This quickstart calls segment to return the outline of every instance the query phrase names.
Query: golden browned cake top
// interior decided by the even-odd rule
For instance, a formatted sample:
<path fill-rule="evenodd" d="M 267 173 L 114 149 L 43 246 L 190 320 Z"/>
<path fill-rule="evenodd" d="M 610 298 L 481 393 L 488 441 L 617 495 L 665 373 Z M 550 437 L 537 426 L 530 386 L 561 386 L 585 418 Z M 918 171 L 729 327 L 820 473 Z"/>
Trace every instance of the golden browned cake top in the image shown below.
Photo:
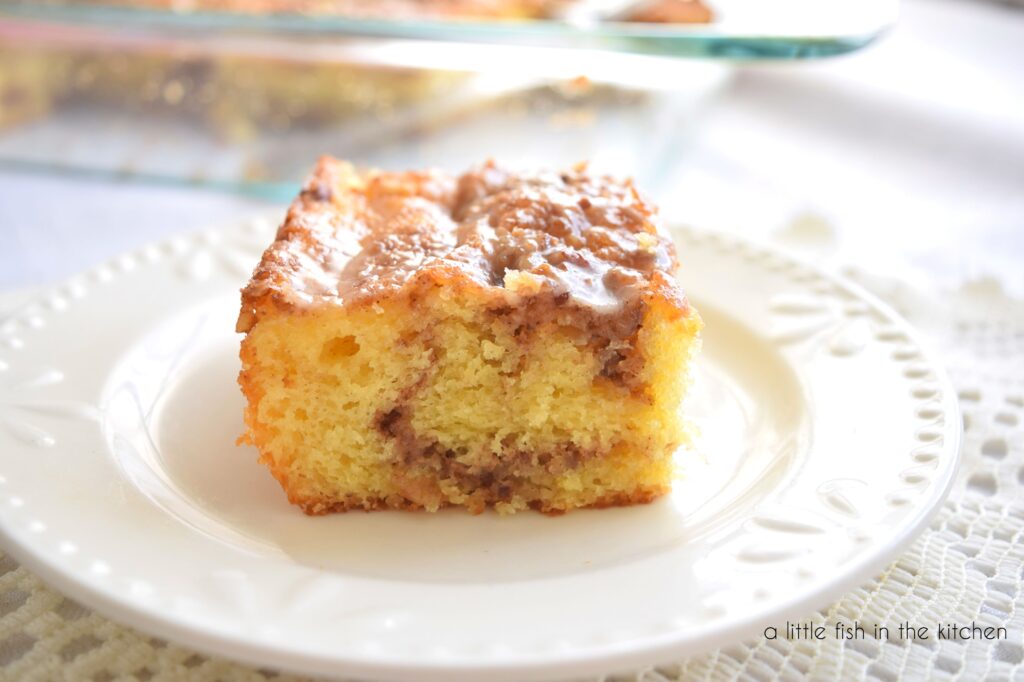
<path fill-rule="evenodd" d="M 526 297 L 539 295 L 601 315 L 613 315 L 644 295 L 656 295 L 685 311 L 686 302 L 673 276 L 676 263 L 673 241 L 658 224 L 656 209 L 639 194 L 632 183 L 590 174 L 582 164 L 567 172 L 515 173 L 489 163 L 456 177 L 439 172 L 356 172 L 350 164 L 324 157 L 289 211 L 243 294 L 238 331 L 248 331 L 267 310 L 299 310 L 322 305 L 371 305 L 393 295 L 425 285 L 469 286 L 489 305 L 515 305 Z"/>

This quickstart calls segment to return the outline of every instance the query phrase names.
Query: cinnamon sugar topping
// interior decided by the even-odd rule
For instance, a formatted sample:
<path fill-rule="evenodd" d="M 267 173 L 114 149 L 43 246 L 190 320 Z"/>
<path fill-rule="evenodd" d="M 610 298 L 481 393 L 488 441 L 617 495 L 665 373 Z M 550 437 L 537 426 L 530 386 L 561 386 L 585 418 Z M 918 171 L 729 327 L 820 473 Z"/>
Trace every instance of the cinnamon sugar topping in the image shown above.
<path fill-rule="evenodd" d="M 238 331 L 248 331 L 266 306 L 297 308 L 322 305 L 351 305 L 375 301 L 421 283 L 473 284 L 496 305 L 512 304 L 522 295 L 549 294 L 600 315 L 614 313 L 652 284 L 682 302 L 682 294 L 671 275 L 676 265 L 673 242 L 658 225 L 655 209 L 630 184 L 590 174 L 583 165 L 563 173 L 514 174 L 489 162 L 456 178 L 438 172 L 358 173 L 348 164 L 325 158 L 291 210 L 244 292 Z"/>

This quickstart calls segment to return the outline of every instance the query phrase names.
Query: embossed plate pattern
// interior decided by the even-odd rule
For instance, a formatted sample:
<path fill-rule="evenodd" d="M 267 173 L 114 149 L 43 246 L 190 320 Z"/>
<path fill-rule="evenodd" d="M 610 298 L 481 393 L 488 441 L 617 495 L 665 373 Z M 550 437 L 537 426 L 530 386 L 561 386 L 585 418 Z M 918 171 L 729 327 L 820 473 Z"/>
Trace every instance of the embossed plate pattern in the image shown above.
<path fill-rule="evenodd" d="M 693 450 L 679 453 L 681 473 L 672 496 L 645 507 L 571 513 L 563 517 L 384 513 L 307 518 L 290 506 L 250 449 L 232 443 L 240 432 L 242 400 L 235 385 L 238 337 L 232 332 L 239 288 L 274 230 L 258 221 L 200 234 L 130 253 L 56 288 L 0 326 L 0 529 L 5 549 L 63 592 L 125 623 L 207 652 L 266 666 L 316 674 L 406 679 L 552 678 L 627 669 L 722 645 L 824 604 L 879 571 L 922 528 L 946 492 L 957 464 L 960 421 L 950 385 L 903 320 L 862 291 L 778 252 L 723 235 L 678 229 L 685 286 L 706 320 L 705 346 L 687 408 L 701 430 Z"/>

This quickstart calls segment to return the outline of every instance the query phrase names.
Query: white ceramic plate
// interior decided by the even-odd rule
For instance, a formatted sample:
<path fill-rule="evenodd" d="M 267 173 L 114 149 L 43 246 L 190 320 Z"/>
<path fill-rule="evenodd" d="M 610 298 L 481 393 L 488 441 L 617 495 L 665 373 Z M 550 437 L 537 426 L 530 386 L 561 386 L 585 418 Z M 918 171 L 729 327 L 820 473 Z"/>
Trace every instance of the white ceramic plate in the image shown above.
<path fill-rule="evenodd" d="M 233 331 L 239 289 L 272 233 L 269 225 L 247 223 L 131 253 L 61 286 L 4 324 L 0 333 L 0 529 L 6 550 L 58 589 L 119 621 L 207 652 L 266 666 L 316 674 L 423 680 L 552 678 L 617 671 L 668 660 L 758 634 L 765 625 L 805 615 L 875 574 L 920 531 L 947 491 L 957 463 L 960 422 L 950 385 L 901 319 L 866 293 L 777 252 L 724 236 L 679 230 L 684 284 L 706 320 L 705 343 L 688 407 L 702 431 L 695 452 L 682 454 L 684 474 L 671 496 L 647 507 L 574 512 L 565 516 L 375 513 L 308 518 L 291 506 L 251 449 L 233 445 L 242 428 L 242 399 L 236 386 L 238 336 Z"/>

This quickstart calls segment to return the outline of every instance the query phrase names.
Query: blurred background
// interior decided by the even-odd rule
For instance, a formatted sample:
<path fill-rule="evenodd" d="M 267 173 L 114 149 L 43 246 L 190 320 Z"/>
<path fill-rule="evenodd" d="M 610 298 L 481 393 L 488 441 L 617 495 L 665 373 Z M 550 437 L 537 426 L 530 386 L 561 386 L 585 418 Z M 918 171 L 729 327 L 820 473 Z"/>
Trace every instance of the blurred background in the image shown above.
<path fill-rule="evenodd" d="M 0 226 L 6 241 L 0 256 L 0 286 L 10 307 L 18 296 L 156 238 L 281 209 L 319 154 L 330 153 L 364 165 L 391 168 L 434 166 L 456 171 L 490 157 L 512 166 L 563 166 L 587 159 L 600 171 L 631 177 L 661 205 L 665 219 L 807 246 L 825 259 L 841 245 L 844 264 L 948 286 L 989 277 L 1016 294 L 1024 293 L 1024 14 L 1020 6 L 973 0 L 907 0 L 900 5 L 882 0 L 859 2 L 661 0 L 657 3 L 538 0 L 329 0 L 149 0 L 37 2 L 1 1 L 0 6 Z"/>
<path fill-rule="evenodd" d="M 962 471 L 939 523 L 885 575 L 836 604 L 841 615 L 956 613 L 962 620 L 995 619 L 1019 634 L 1024 470 L 1024 52 L 1024 1 L 1012 0 L 682 0 L 0 0 L 0 325 L 32 319 L 30 301 L 66 277 L 155 240 L 260 216 L 276 222 L 319 154 L 392 169 L 431 166 L 457 171 L 491 157 L 511 167 L 564 166 L 588 159 L 597 171 L 630 177 L 661 206 L 665 220 L 777 243 L 865 285 L 899 310 L 940 350 L 959 392 L 965 433 Z M 1020 638 L 1009 642 L 883 643 L 874 648 L 753 642 L 709 654 L 643 680 L 796 677 L 814 669 L 872 678 L 1013 679 L 1024 659 Z M 0 594 L 0 679 L 8 662 L 56 675 L 59 646 L 84 633 L 128 671 L 145 664 L 161 671 L 154 679 L 186 679 L 194 666 L 212 679 L 265 679 L 172 646 L 149 644 L 76 605 L 68 613 L 60 596 L 40 597 L 43 583 L 0 555 L 0 576 L 19 589 Z"/>

